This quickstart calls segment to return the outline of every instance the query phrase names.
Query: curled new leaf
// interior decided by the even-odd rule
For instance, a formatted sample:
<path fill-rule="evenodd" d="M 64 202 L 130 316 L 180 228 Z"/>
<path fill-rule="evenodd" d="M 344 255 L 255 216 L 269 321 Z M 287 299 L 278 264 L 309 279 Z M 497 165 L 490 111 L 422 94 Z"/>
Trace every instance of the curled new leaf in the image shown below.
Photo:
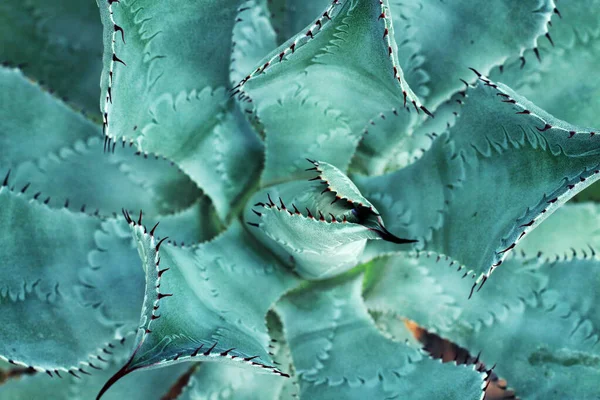
<path fill-rule="evenodd" d="M 368 240 L 385 240 L 395 244 L 412 243 L 412 240 L 398 238 L 386 229 L 377 209 L 363 196 L 351 180 L 337 168 L 328 163 L 317 161 L 309 161 L 315 166 L 310 169 L 317 175 L 309 180 L 290 182 L 270 187 L 259 192 L 250 200 L 245 213 L 246 222 L 258 229 L 253 230 L 260 240 L 279 255 L 282 260 L 292 266 L 299 274 L 308 279 L 321 279 L 328 278 L 346 271 L 357 264 Z"/>

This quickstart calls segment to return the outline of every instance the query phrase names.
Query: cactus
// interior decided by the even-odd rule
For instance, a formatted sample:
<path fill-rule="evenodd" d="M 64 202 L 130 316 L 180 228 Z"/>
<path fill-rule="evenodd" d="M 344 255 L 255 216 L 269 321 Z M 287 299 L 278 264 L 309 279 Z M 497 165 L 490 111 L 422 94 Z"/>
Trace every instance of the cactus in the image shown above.
<path fill-rule="evenodd" d="M 516 396 L 531 399 L 591 398 L 600 394 L 599 316 L 594 292 L 600 278 L 598 184 L 600 176 L 599 84 L 595 67 L 600 56 L 599 2 L 554 4 L 554 0 L 501 1 L 299 0 L 114 0 L 45 2 L 8 0 L 0 4 L 1 57 L 0 166 L 6 174 L 0 185 L 1 263 L 0 398 L 149 399 L 233 398 L 238 399 L 493 399 L 504 378 Z M 461 347 L 466 359 L 440 360 L 417 340 L 415 326 Z"/>

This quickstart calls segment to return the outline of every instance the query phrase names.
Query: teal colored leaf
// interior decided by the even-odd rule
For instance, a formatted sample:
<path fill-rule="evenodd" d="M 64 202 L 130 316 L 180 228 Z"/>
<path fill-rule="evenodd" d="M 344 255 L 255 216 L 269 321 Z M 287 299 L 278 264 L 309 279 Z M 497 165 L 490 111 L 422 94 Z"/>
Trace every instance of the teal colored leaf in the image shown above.
<path fill-rule="evenodd" d="M 540 289 L 544 281 L 539 277 L 530 273 L 527 268 L 519 269 L 513 265 L 522 265 L 522 257 L 509 257 L 506 261 L 512 274 L 502 273 L 502 279 L 507 280 L 500 286 L 496 285 L 490 288 L 483 286 L 480 292 L 475 292 L 474 279 L 465 274 L 465 269 L 460 267 L 458 263 L 447 256 L 431 252 L 397 254 L 374 260 L 368 269 L 370 280 L 364 292 L 365 302 L 369 310 L 409 319 L 435 333 L 441 334 L 459 324 L 462 319 L 485 322 L 494 314 L 491 310 L 493 303 L 480 309 L 468 307 L 464 305 L 471 295 L 478 296 L 483 292 L 488 296 L 497 296 L 496 302 L 508 308 L 517 308 L 524 299 L 533 300 L 530 288 Z M 505 287 L 509 287 L 513 290 L 509 295 L 501 290 Z"/>
<path fill-rule="evenodd" d="M 331 0 L 268 0 L 267 3 L 271 18 L 271 23 L 277 35 L 277 45 L 281 45 L 291 37 L 300 32 L 326 9 L 332 2 Z"/>
<path fill-rule="evenodd" d="M 119 363 L 112 361 L 101 370 L 92 370 L 91 375 L 82 375 L 78 378 L 66 376 L 61 379 L 49 377 L 45 374 L 39 374 L 9 381 L 0 386 L 0 397 L 4 400 L 86 400 L 93 399 L 107 379 L 118 370 Z M 126 377 L 115 385 L 113 390 L 106 394 L 103 400 L 138 400 L 157 399 L 167 395 L 170 388 L 185 371 L 188 365 L 176 365 L 165 369 L 146 371 L 135 376 Z"/>
<path fill-rule="evenodd" d="M 528 98 L 543 109 L 559 118 L 581 125 L 592 126 L 600 126 L 600 120 L 597 111 L 600 107 L 600 84 L 597 79 L 592 78 L 596 73 L 596 68 L 600 59 L 600 29 L 584 36 L 580 34 L 567 34 L 567 27 L 558 31 L 564 35 L 552 33 L 557 43 L 554 47 L 547 43 L 540 49 L 541 61 L 538 62 L 532 52 L 527 52 L 524 59 L 530 60 L 523 66 L 523 61 L 518 60 L 505 66 L 502 71 L 495 70 L 491 78 L 507 84 L 522 95 Z M 566 17 L 556 22 L 556 27 L 572 24 L 577 26 L 573 29 L 586 29 L 581 18 L 566 22 Z M 587 10 L 590 5 L 581 3 L 577 6 L 572 5 L 567 10 L 574 8 L 583 8 Z M 598 1 L 596 7 L 600 7 Z"/>
<path fill-rule="evenodd" d="M 7 105 L 0 110 L 0 144 L 3 150 L 0 156 L 0 168 L 4 170 L 12 169 L 12 175 L 22 186 L 30 184 L 28 193 L 43 201 L 47 199 L 51 207 L 67 207 L 110 215 L 124 207 L 130 210 L 144 209 L 150 214 L 166 214 L 189 207 L 202 193 L 189 178 L 178 169 L 163 160 L 147 159 L 142 155 L 136 156 L 136 150 L 128 146 L 116 150 L 114 154 L 103 154 L 100 128 L 30 81 L 17 69 L 0 68 L 0 100 Z"/>
<path fill-rule="evenodd" d="M 418 350 L 424 346 L 417 340 L 412 332 L 408 329 L 404 320 L 393 313 L 371 311 L 370 309 L 369 313 L 381 334 L 394 341 L 403 343 Z"/>
<path fill-rule="evenodd" d="M 468 90 L 462 110 L 454 126 L 434 141 L 431 148 L 416 162 L 394 173 L 372 178 L 360 177 L 353 179 L 359 188 L 375 205 L 388 225 L 388 229 L 398 235 L 421 240 L 417 248 L 446 254 L 465 266 L 482 283 L 521 239 L 570 198 L 597 180 L 600 175 L 600 137 L 590 129 L 572 126 L 551 116 L 502 84 L 494 84 L 482 76 L 480 84 Z M 366 255 L 371 257 L 393 249 L 388 245 L 381 243 L 371 243 Z"/>
<path fill-rule="evenodd" d="M 462 279 L 463 274 L 432 254 L 428 257 L 421 256 L 415 263 L 441 285 L 445 294 L 452 298 L 453 308 L 458 314 L 454 319 L 446 316 L 447 307 L 441 307 L 435 297 L 421 297 L 419 310 L 405 309 L 394 298 L 404 297 L 400 290 L 395 290 L 386 282 L 402 278 L 406 272 L 414 270 L 413 262 L 407 263 L 407 258 L 399 257 L 389 260 L 381 279 L 366 296 L 368 303 L 380 308 L 382 304 L 415 321 L 424 327 L 465 348 L 473 355 L 479 354 L 479 360 L 488 365 L 496 364 L 495 373 L 507 380 L 519 398 L 538 399 L 576 399 L 591 398 L 598 393 L 597 383 L 600 373 L 598 347 L 600 318 L 596 308 L 597 301 L 596 290 L 600 280 L 598 259 L 594 256 L 581 257 L 566 261 L 545 262 L 543 258 L 525 259 L 518 256 L 509 258 L 497 272 L 498 276 L 489 282 L 469 299 L 465 294 L 471 287 L 471 279 Z"/>
<path fill-rule="evenodd" d="M 290 266 L 304 278 L 312 280 L 329 278 L 344 272 L 357 265 L 368 240 L 385 240 L 395 244 L 412 243 L 412 240 L 398 238 L 388 231 L 376 208 L 364 197 L 348 177 L 331 164 L 319 161 L 310 161 L 313 179 L 289 182 L 264 189 L 256 193 L 249 201 L 245 211 L 245 219 L 248 224 L 254 227 L 253 232 L 259 240 L 278 255 L 282 261 Z"/>
<path fill-rule="evenodd" d="M 126 226 L 113 220 L 103 220 L 64 209 L 52 210 L 5 185 L 0 188 L 0 224 L 9 235 L 4 235 L 1 244 L 3 256 L 0 263 L 3 279 L 0 287 L 1 321 L 0 357 L 17 365 L 31 367 L 51 375 L 70 374 L 82 375 L 103 366 L 125 339 L 136 327 L 143 298 L 143 274 L 133 249 L 133 243 Z"/>
<path fill-rule="evenodd" d="M 228 398 L 233 398 L 237 400 L 285 400 L 296 397 L 298 389 L 294 379 L 285 379 L 275 375 L 260 374 L 253 370 L 243 369 L 236 366 L 222 363 L 201 363 L 190 379 L 178 400 L 192 400 Z M 269 334 L 273 338 L 269 346 L 274 362 L 286 371 L 293 366 L 288 347 L 281 331 L 282 327 L 279 321 L 276 328 L 270 322 L 275 318 L 268 318 L 269 326 Z"/>
<path fill-rule="evenodd" d="M 591 201 L 592 202 L 600 202 L 600 184 L 594 184 L 589 187 L 577 195 L 574 199 L 574 201 L 579 202 Z"/>
<path fill-rule="evenodd" d="M 401 109 L 407 105 L 414 106 L 417 112 L 425 109 L 404 82 L 402 72 L 397 63 L 396 45 L 393 38 L 391 22 L 387 17 L 387 3 L 374 0 L 345 0 L 335 2 L 316 16 L 316 20 L 265 58 L 257 66 L 252 73 L 244 78 L 234 92 L 244 101 L 250 101 L 264 129 L 266 137 L 265 169 L 260 183 L 265 186 L 297 178 L 304 167 L 304 158 L 325 159 L 345 172 L 367 122 L 383 110 Z M 405 113 L 407 122 L 413 114 Z M 295 131 L 291 136 L 288 131 Z"/>
<path fill-rule="evenodd" d="M 76 109 L 81 109 L 99 120 L 98 99 L 100 94 L 98 83 L 101 73 L 102 51 L 102 27 L 97 6 L 94 1 L 81 2 L 72 0 L 47 1 L 41 0 L 22 1 L 18 0 L 4 0 L 0 6 L 0 61 L 5 65 L 19 66 L 27 76 L 53 91 Z M 10 107 L 10 103 L 2 102 L 3 108 Z M 32 107 L 30 112 L 36 112 L 36 108 Z M 11 92 L 13 96 L 19 92 Z"/>
<path fill-rule="evenodd" d="M 12 165 L 17 165 L 26 161 L 35 160 L 51 153 L 57 153 L 66 145 L 74 143 L 78 140 L 87 140 L 100 134 L 98 128 L 82 115 L 71 110 L 66 104 L 42 89 L 38 84 L 32 82 L 17 69 L 0 67 L 0 98 L 3 105 L 0 109 L 0 143 L 3 149 L 1 157 L 3 168 L 8 163 Z M 58 134 L 48 134 L 49 127 Z M 30 145 L 35 142 L 35 146 Z"/>
<path fill-rule="evenodd" d="M 442 363 L 427 356 L 418 350 L 386 338 L 377 330 L 364 305 L 361 295 L 362 276 L 339 283 L 314 285 L 302 291 L 289 294 L 277 304 L 276 310 L 281 316 L 299 380 L 302 398 L 320 399 L 377 399 L 403 397 L 414 399 L 444 398 L 449 399 L 481 399 L 485 376 L 471 368 Z"/>
<path fill-rule="evenodd" d="M 368 175 L 379 175 L 402 168 L 416 161 L 431 145 L 434 139 L 453 125 L 463 102 L 464 92 L 460 92 L 442 104 L 436 109 L 436 118 L 427 118 L 410 125 L 406 125 L 406 110 L 394 110 L 380 113 L 378 117 L 371 120 L 365 128 L 363 138 L 353 160 L 352 167 L 354 172 L 358 171 Z"/>
<path fill-rule="evenodd" d="M 224 229 L 217 215 L 216 211 L 207 197 L 203 196 L 188 208 L 176 213 L 167 215 L 149 216 L 144 215 L 144 219 L 148 225 L 153 225 L 160 222 L 160 232 L 169 232 L 170 236 L 166 241 L 174 245 L 185 246 L 193 245 L 213 239 Z M 157 237 L 159 241 L 163 237 Z"/>
<path fill-rule="evenodd" d="M 126 213 L 146 274 L 146 293 L 134 352 L 123 368 L 107 382 L 100 395 L 123 376 L 138 369 L 163 366 L 185 361 L 220 361 L 253 366 L 265 372 L 288 376 L 273 365 L 268 349 L 269 339 L 265 323 L 266 312 L 280 296 L 298 284 L 298 279 L 281 269 L 276 259 L 268 254 L 255 252 L 257 243 L 238 223 L 234 223 L 225 233 L 213 241 L 191 248 L 183 248 L 157 242 L 152 229 L 149 234 L 144 227 L 135 222 Z"/>
<path fill-rule="evenodd" d="M 255 66 L 270 52 L 278 46 L 276 35 L 270 20 L 270 13 L 266 0 L 248 0 L 241 5 L 236 20 L 233 30 L 233 41 L 232 46 L 230 80 L 233 86 L 240 81 L 252 71 Z"/>
<path fill-rule="evenodd" d="M 241 197 L 260 170 L 262 145 L 228 94 L 229 68 L 232 31 L 239 1 L 228 2 L 202 1 L 182 5 L 174 1 L 131 1 L 101 2 L 101 13 L 105 29 L 105 50 L 102 80 L 102 105 L 104 120 L 105 145 L 112 149 L 118 140 L 132 143 L 144 154 L 156 154 L 175 162 L 211 198 L 222 219 L 226 219 L 232 204 Z"/>
<path fill-rule="evenodd" d="M 338 201 L 342 201 L 348 203 L 356 207 L 363 207 L 377 213 L 373 206 L 360 192 L 356 186 L 344 173 L 334 166 L 326 162 L 320 161 L 309 161 L 315 166 L 310 170 L 314 170 L 321 183 L 327 187 L 328 191 L 332 193 Z"/>
<path fill-rule="evenodd" d="M 567 203 L 547 219 L 543 226 L 525 237 L 516 247 L 516 251 L 524 251 L 528 256 L 533 256 L 541 252 L 545 258 L 553 259 L 557 256 L 570 258 L 577 254 L 581 256 L 593 253 L 593 249 L 600 248 L 600 205 L 593 203 Z"/>
<path fill-rule="evenodd" d="M 576 36 L 584 40 L 589 37 L 597 37 L 600 33 L 600 21 L 595 13 L 589 11 L 598 9 L 600 6 L 600 1 L 596 0 L 591 0 L 584 3 L 573 1 L 563 1 L 557 2 L 558 7 L 554 11 L 560 18 L 553 18 L 550 30 L 552 41 L 557 47 L 567 47 L 569 43 L 573 43 Z"/>
<path fill-rule="evenodd" d="M 554 4 L 552 0 L 503 1 L 487 2 L 426 0 L 414 2 L 399 0 L 390 0 L 391 17 L 395 25 L 396 40 L 400 46 L 399 62 L 406 74 L 408 83 L 424 98 L 431 109 L 435 109 L 443 102 L 462 89 L 463 85 L 459 79 L 472 80 L 468 68 L 474 68 L 487 75 L 494 66 L 501 65 L 509 58 L 519 56 L 527 49 L 536 48 L 539 37 L 548 32 L 548 24 L 553 14 Z"/>
<path fill-rule="evenodd" d="M 371 119 L 363 129 L 363 136 L 357 150 L 352 159 L 350 170 L 354 172 L 358 171 L 368 175 L 379 175 L 385 173 L 389 164 L 392 163 L 403 166 L 408 164 L 414 156 L 414 149 L 410 147 L 414 141 L 411 134 L 413 127 L 408 119 L 408 111 L 402 109 L 399 111 L 394 109 L 389 112 L 381 112 L 378 117 Z"/>

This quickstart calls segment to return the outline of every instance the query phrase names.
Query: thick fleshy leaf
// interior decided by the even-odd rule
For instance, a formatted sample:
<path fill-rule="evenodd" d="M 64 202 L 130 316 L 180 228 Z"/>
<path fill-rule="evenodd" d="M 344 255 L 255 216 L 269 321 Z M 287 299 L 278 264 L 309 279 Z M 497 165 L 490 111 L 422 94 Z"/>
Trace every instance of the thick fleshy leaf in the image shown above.
<path fill-rule="evenodd" d="M 422 240 L 417 248 L 446 254 L 468 267 L 472 276 L 479 276 L 478 282 L 484 281 L 521 239 L 561 205 L 600 177 L 600 135 L 592 134 L 593 130 L 570 125 L 551 116 L 505 86 L 493 83 L 482 77 L 480 83 L 468 92 L 460 116 L 448 133 L 438 137 L 428 151 L 415 163 L 394 173 L 373 178 L 358 177 L 354 180 L 365 195 L 378 208 L 391 231 L 405 237 L 412 237 Z M 384 245 L 373 243 L 368 255 L 372 256 L 390 249 Z"/>
<path fill-rule="evenodd" d="M 593 202 L 600 202 L 600 184 L 598 183 L 592 185 L 580 193 L 575 197 L 573 201 L 578 202 L 584 202 L 588 201 Z"/>
<path fill-rule="evenodd" d="M 137 156 L 134 148 L 120 148 L 113 154 L 103 154 L 100 128 L 68 107 L 62 102 L 31 82 L 17 69 L 0 68 L 0 99 L 3 105 L 0 111 L 0 144 L 3 150 L 0 155 L 0 168 L 5 170 L 12 169 L 12 176 L 23 185 L 30 184 L 33 190 L 42 193 L 35 195 L 42 200 L 49 199 L 48 204 L 53 207 L 63 207 L 66 203 L 69 207 L 109 215 L 117 212 L 124 207 L 130 210 L 144 209 L 150 214 L 165 214 L 185 208 L 202 196 L 201 192 L 187 176 L 164 160 L 147 159 L 141 155 Z"/>
<path fill-rule="evenodd" d="M 354 206 L 367 208 L 375 213 L 377 213 L 373 206 L 360 192 L 356 186 L 344 173 L 334 166 L 328 163 L 320 161 L 310 161 L 314 166 L 311 170 L 314 170 L 322 184 L 326 185 L 328 192 L 331 192 L 337 200 L 341 200 L 350 203 Z"/>
<path fill-rule="evenodd" d="M 381 276 L 382 280 L 367 295 L 367 303 L 379 308 L 382 304 L 415 321 L 424 327 L 465 348 L 487 365 L 496 364 L 495 373 L 507 380 L 519 398 L 538 399 L 590 398 L 598 393 L 597 383 L 600 375 L 598 343 L 600 318 L 597 308 L 597 288 L 600 281 L 600 263 L 596 257 L 578 258 L 566 261 L 544 262 L 543 258 L 526 260 L 519 257 L 510 257 L 498 271 L 498 277 L 489 282 L 469 299 L 463 294 L 471 288 L 471 279 L 461 279 L 463 275 L 445 262 L 436 262 L 435 254 L 428 257 L 421 256 L 415 263 L 441 285 L 445 294 L 453 298 L 452 308 L 459 314 L 454 318 L 439 318 L 446 314 L 447 308 L 440 307 L 435 297 L 421 297 L 419 309 L 406 309 L 394 299 L 403 296 L 400 290 L 395 291 L 387 281 L 402 279 L 404 272 L 414 270 L 415 266 L 401 257 L 390 260 Z"/>
<path fill-rule="evenodd" d="M 516 247 L 516 251 L 523 251 L 531 257 L 541 252 L 544 257 L 553 259 L 557 256 L 570 258 L 578 254 L 582 256 L 593 253 L 595 249 L 600 248 L 600 205 L 593 203 L 567 203 L 547 219 L 542 226 L 523 239 Z"/>
<path fill-rule="evenodd" d="M 211 101 L 218 107 L 225 105 L 226 96 L 221 91 L 228 86 L 228 72 L 231 44 L 231 35 L 240 0 L 224 2 L 205 0 L 184 4 L 178 4 L 172 0 L 166 2 L 153 0 L 114 2 L 103 1 L 99 3 L 104 30 L 104 70 L 102 76 L 102 96 L 101 101 L 103 112 L 108 112 L 107 136 L 133 138 L 137 136 L 134 127 L 141 129 L 151 121 L 150 105 L 162 95 L 171 93 L 175 99 L 180 93 L 201 93 L 208 88 L 207 96 L 216 91 Z M 172 45 L 173 38 L 179 38 L 178 46 Z M 199 101 L 205 105 L 207 99 L 203 97 Z"/>
<path fill-rule="evenodd" d="M 276 35 L 270 20 L 270 12 L 267 6 L 267 0 L 248 0 L 240 6 L 233 32 L 230 79 L 233 86 L 240 81 L 251 72 L 260 61 L 270 52 L 278 46 Z"/>
<path fill-rule="evenodd" d="M 77 109 L 82 109 L 99 119 L 98 98 L 100 93 L 98 83 L 101 75 L 102 55 L 102 27 L 97 6 L 94 1 L 61 0 L 57 1 L 34 0 L 30 1 L 12 0 L 4 0 L 0 5 L 0 61 L 6 65 L 19 65 L 27 76 L 56 91 L 57 95 L 65 99 Z M 3 109 L 11 103 L 2 101 Z M 20 92 L 10 92 L 6 95 L 14 96 Z M 36 108 L 32 107 L 30 112 L 36 112 Z"/>
<path fill-rule="evenodd" d="M 28 376 L 10 381 L 0 386 L 0 397 L 4 400 L 89 400 L 94 398 L 106 380 L 118 370 L 119 364 L 112 360 L 108 365 L 104 364 L 101 371 L 92 369 L 90 376 L 82 374 L 77 378 L 70 376 L 66 376 L 61 379 L 49 377 L 45 374 L 38 374 L 34 376 Z M 177 365 L 161 370 L 145 371 L 139 375 L 127 377 L 115 385 L 114 389 L 107 393 L 103 400 L 139 400 L 158 399 L 167 394 L 170 388 L 185 371 L 187 365 Z"/>
<path fill-rule="evenodd" d="M 427 118 L 412 129 L 407 130 L 403 120 L 404 116 L 398 111 L 381 113 L 378 118 L 373 118 L 365 129 L 363 141 L 356 154 L 352 165 L 353 169 L 369 175 L 379 175 L 383 173 L 400 169 L 416 161 L 431 147 L 432 142 L 454 124 L 459 111 L 463 103 L 462 99 L 465 93 L 461 92 L 442 104 L 437 108 L 435 118 Z M 366 152 L 364 147 L 368 141 L 373 144 L 371 150 Z"/>
<path fill-rule="evenodd" d="M 443 255 L 423 252 L 424 253 L 398 254 L 374 260 L 368 270 L 370 278 L 369 284 L 365 289 L 365 301 L 369 310 L 395 315 L 414 321 L 435 333 L 441 333 L 459 323 L 461 319 L 486 321 L 490 314 L 490 307 L 479 309 L 471 308 L 465 309 L 464 303 L 471 295 L 476 296 L 474 280 L 464 274 L 464 267 L 460 268 L 457 262 Z M 498 292 L 497 285 L 490 288 L 484 286 L 481 290 L 487 296 L 496 296 L 498 302 L 508 308 L 517 308 L 524 299 L 532 300 L 530 287 L 541 288 L 544 281 L 531 273 L 524 267 L 520 269 L 514 265 L 522 266 L 522 258 L 510 257 L 505 262 L 510 265 L 511 274 L 503 273 L 502 277 L 507 281 L 501 284 L 514 290 L 510 293 Z"/>
<path fill-rule="evenodd" d="M 160 222 L 161 232 L 169 232 L 168 243 L 181 246 L 188 245 L 192 245 L 211 240 L 219 234 L 224 229 L 216 213 L 216 211 L 207 197 L 203 196 L 196 201 L 193 205 L 182 211 L 167 215 L 152 216 L 146 217 L 144 214 L 144 219 L 148 225 L 153 225 Z M 163 239 L 159 235 L 158 240 Z"/>
<path fill-rule="evenodd" d="M 414 399 L 444 398 L 449 399 L 481 399 L 485 376 L 470 367 L 461 367 L 431 359 L 418 350 L 386 338 L 377 330 L 364 305 L 361 295 L 362 277 L 356 277 L 337 284 L 319 284 L 288 295 L 278 303 L 276 310 L 281 315 L 285 334 L 290 346 L 301 389 L 301 397 L 318 400 L 325 399 L 377 399 L 403 397 Z"/>
<path fill-rule="evenodd" d="M 173 0 L 167 1 L 146 0 L 142 1 L 124 1 L 117 2 L 101 2 L 101 10 L 105 34 L 104 69 L 102 79 L 105 144 L 111 149 L 118 139 L 131 142 L 143 153 L 158 154 L 174 162 L 199 185 L 212 200 L 222 219 L 226 219 L 232 203 L 240 197 L 260 171 L 262 144 L 227 93 L 232 30 L 240 1 L 223 2 L 204 0 L 183 5 Z M 177 45 L 172 44 L 177 37 Z"/>
<path fill-rule="evenodd" d="M 447 2 L 436 0 L 424 0 L 416 2 L 401 0 L 390 0 L 391 15 L 395 26 L 396 40 L 400 46 L 399 61 L 406 74 L 407 82 L 422 96 L 427 99 L 428 106 L 433 109 L 463 88 L 460 79 L 471 80 L 468 67 L 480 70 L 484 74 L 488 74 L 493 67 L 504 63 L 508 58 L 520 56 L 525 50 L 536 47 L 538 38 L 548 32 L 547 26 L 553 14 L 554 0 L 531 0 L 515 2 L 508 0 L 489 2 L 482 0 L 474 2 L 469 0 Z"/>
<path fill-rule="evenodd" d="M 490 75 L 492 79 L 505 83 L 553 115 L 573 123 L 595 126 L 600 126 L 600 120 L 596 111 L 600 106 L 599 102 L 600 86 L 596 80 L 585 78 L 594 75 L 595 67 L 600 59 L 600 24 L 595 14 L 588 11 L 600 7 L 600 0 L 584 3 L 571 1 L 560 4 L 560 19 L 555 20 L 551 30 L 552 40 L 541 45 L 539 50 L 540 58 L 539 62 L 535 60 L 535 53 L 528 51 L 522 58 L 493 71 Z M 577 201 L 592 200 L 597 202 L 600 198 L 600 185 L 595 185 L 576 196 Z"/>
<path fill-rule="evenodd" d="M 540 49 L 541 61 L 537 61 L 533 52 L 527 52 L 524 59 L 530 59 L 525 65 L 521 59 L 505 66 L 502 70 L 495 70 L 491 77 L 508 85 L 543 109 L 561 119 L 585 126 L 600 126 L 600 118 L 597 111 L 600 107 L 600 82 L 593 78 L 597 73 L 596 67 L 600 61 L 600 30 L 586 35 L 567 33 L 569 27 L 576 25 L 576 29 L 586 29 L 580 18 L 568 21 L 564 19 L 556 21 L 556 28 L 566 25 L 558 35 L 553 33 L 556 43 L 555 47 L 547 43 Z M 568 10 L 580 8 L 588 10 L 591 4 L 570 2 Z M 600 2 L 596 2 L 596 8 L 600 6 Z"/>
<path fill-rule="evenodd" d="M 401 70 L 397 65 L 396 45 L 393 38 L 391 22 L 387 17 L 387 2 L 376 0 L 344 0 L 335 2 L 319 14 L 317 19 L 295 36 L 265 58 L 254 71 L 242 80 L 236 91 L 242 100 L 250 100 L 266 134 L 266 164 L 262 179 L 263 186 L 297 178 L 304 167 L 304 158 L 325 159 L 343 170 L 347 168 L 366 123 L 382 110 L 401 109 L 408 102 L 420 113 L 421 105 L 403 79 Z M 404 121 L 409 124 L 413 114 L 405 113 Z M 294 136 L 282 130 L 294 130 Z"/>
<path fill-rule="evenodd" d="M 364 197 L 348 177 L 335 167 L 325 162 L 311 161 L 314 167 L 308 169 L 318 175 L 309 180 L 289 182 L 273 186 L 258 192 L 250 199 L 245 211 L 245 219 L 248 224 L 256 228 L 252 231 L 260 241 L 273 251 L 304 278 L 313 280 L 329 278 L 344 272 L 356 266 L 368 240 L 386 240 L 395 244 L 410 243 L 414 241 L 396 237 L 386 229 L 377 209 Z"/>
<path fill-rule="evenodd" d="M 17 165 L 26 161 L 35 160 L 53 153 L 57 153 L 65 146 L 73 144 L 78 140 L 84 140 L 100 135 L 97 126 L 89 121 L 82 115 L 75 112 L 62 102 L 25 77 L 19 69 L 0 67 L 0 98 L 3 105 L 0 109 L 0 143 L 2 147 L 2 164 Z M 47 134 L 50 127 L 55 134 Z"/>
<path fill-rule="evenodd" d="M 281 45 L 291 37 L 300 32 L 317 17 L 331 4 L 332 0 L 268 0 L 267 3 L 271 18 L 271 22 L 277 35 L 277 44 Z"/>
<path fill-rule="evenodd" d="M 228 398 L 233 398 L 237 400 L 286 400 L 297 397 L 298 387 L 293 378 L 287 379 L 274 375 L 260 374 L 252 370 L 242 369 L 234 365 L 229 365 L 221 363 L 202 363 L 191 377 L 188 383 L 177 400 L 192 400 Z M 269 334 L 273 338 L 270 347 L 274 362 L 285 370 L 292 368 L 292 362 L 288 347 L 283 336 L 281 324 L 277 320 L 277 328 L 269 323 Z M 276 318 L 267 318 L 268 323 Z"/>
<path fill-rule="evenodd" d="M 597 10 L 600 5 L 600 0 L 591 0 L 584 3 L 573 1 L 560 1 L 558 4 L 560 11 L 556 8 L 555 12 L 560 15 L 560 19 L 553 19 L 553 25 L 551 29 L 555 44 L 559 47 L 564 47 L 567 43 L 571 43 L 576 35 L 581 38 L 592 37 L 597 37 L 600 33 L 600 21 L 592 10 Z"/>
<path fill-rule="evenodd" d="M 153 230 L 147 233 L 145 228 L 127 216 L 146 272 L 146 293 L 134 352 L 124 367 L 107 382 L 103 392 L 124 375 L 141 368 L 158 367 L 186 361 L 219 361 L 255 366 L 265 372 L 286 375 L 273 366 L 268 349 L 269 339 L 265 322 L 267 311 L 280 296 L 298 283 L 298 279 L 280 267 L 276 259 L 267 253 L 254 252 L 258 244 L 238 223 L 234 223 L 225 233 L 211 242 L 191 248 L 183 248 L 157 242 Z"/>
<path fill-rule="evenodd" d="M 126 335 L 135 331 L 144 294 L 143 273 L 133 247 L 133 242 L 125 224 L 112 220 L 102 220 L 79 213 L 73 213 L 65 209 L 55 210 L 27 198 L 24 194 L 11 191 L 3 185 L 0 189 L 0 225 L 5 233 L 0 241 L 3 256 L 0 265 L 3 277 L 0 292 L 0 301 L 2 305 L 1 324 L 0 356 L 18 365 L 30 366 L 50 374 L 70 373 L 83 374 L 103 365 Z"/>

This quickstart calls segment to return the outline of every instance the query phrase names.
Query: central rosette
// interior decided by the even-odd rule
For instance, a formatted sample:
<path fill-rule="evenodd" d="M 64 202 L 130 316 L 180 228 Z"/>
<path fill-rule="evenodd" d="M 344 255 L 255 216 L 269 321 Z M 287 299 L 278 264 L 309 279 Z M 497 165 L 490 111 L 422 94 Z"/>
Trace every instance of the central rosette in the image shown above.
<path fill-rule="evenodd" d="M 362 195 L 354 183 L 341 171 L 328 163 L 309 160 L 314 166 L 307 170 L 316 173 L 313 178 L 279 184 L 260 190 L 250 200 L 244 214 L 246 222 L 257 229 L 252 229 L 255 236 L 304 278 L 314 280 L 329 278 L 342 273 L 359 264 L 368 240 L 384 240 L 396 243 L 411 243 L 415 241 L 396 237 L 386 229 L 377 209 Z"/>

